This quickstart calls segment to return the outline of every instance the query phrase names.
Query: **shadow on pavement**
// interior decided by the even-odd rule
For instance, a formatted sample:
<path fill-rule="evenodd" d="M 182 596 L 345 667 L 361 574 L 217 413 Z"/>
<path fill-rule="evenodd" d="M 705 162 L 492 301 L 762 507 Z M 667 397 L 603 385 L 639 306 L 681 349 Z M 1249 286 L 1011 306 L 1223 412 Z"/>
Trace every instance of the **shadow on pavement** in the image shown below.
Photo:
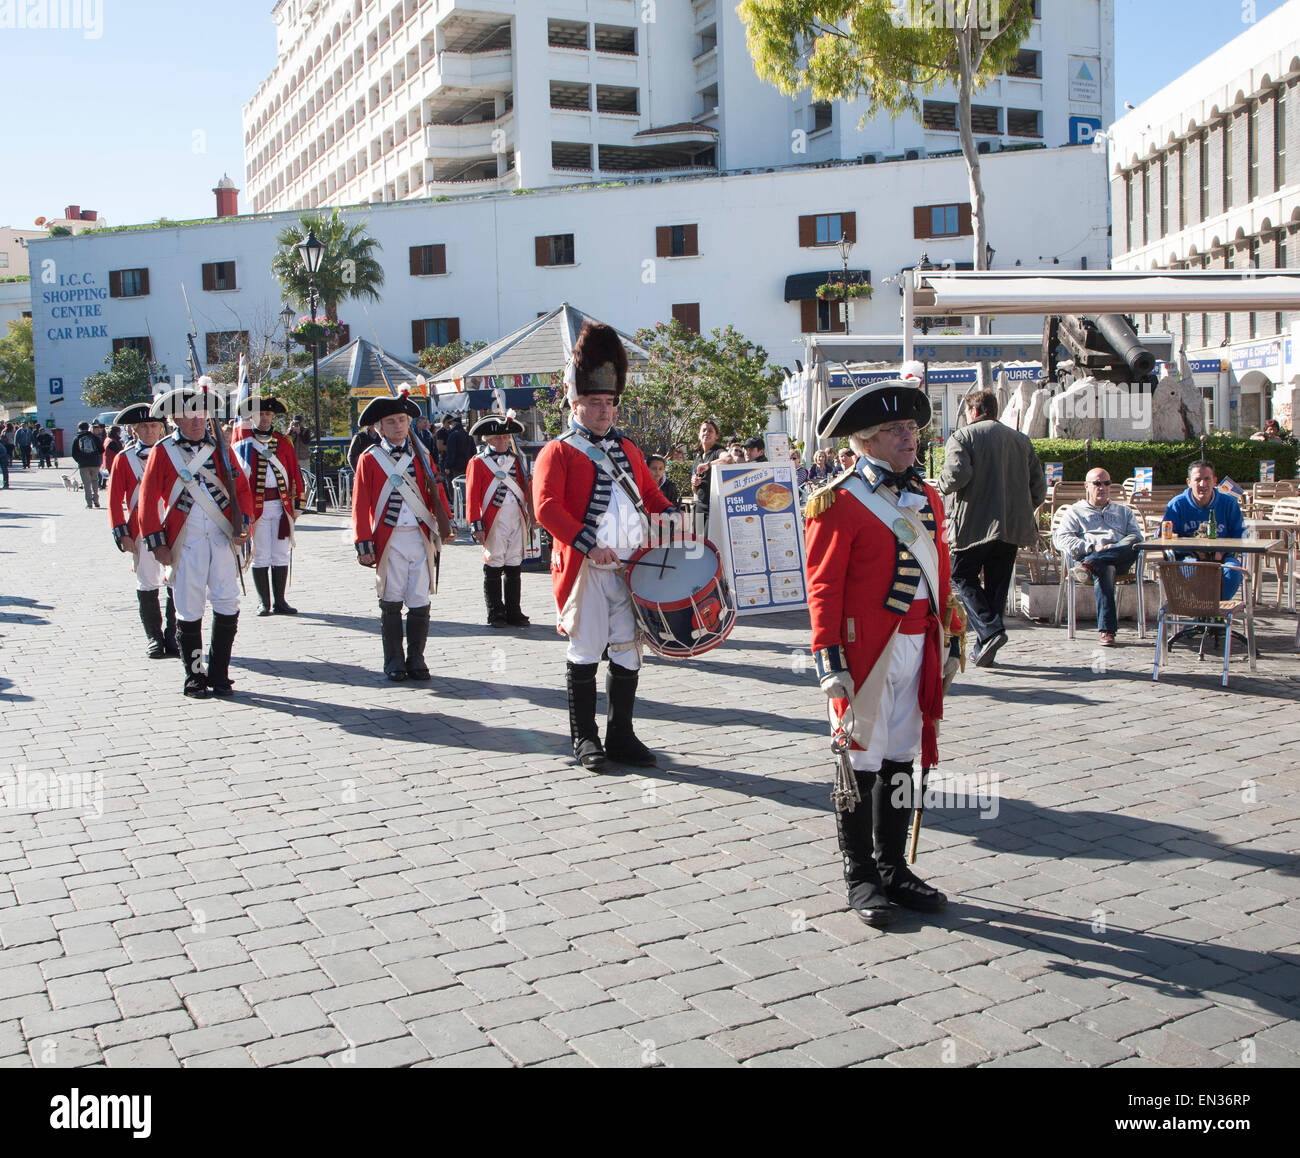
<path fill-rule="evenodd" d="M 33 697 L 8 691 L 8 689 L 16 686 L 13 681 L 0 676 L 0 702 L 12 703 L 23 702 L 31 702 Z"/>

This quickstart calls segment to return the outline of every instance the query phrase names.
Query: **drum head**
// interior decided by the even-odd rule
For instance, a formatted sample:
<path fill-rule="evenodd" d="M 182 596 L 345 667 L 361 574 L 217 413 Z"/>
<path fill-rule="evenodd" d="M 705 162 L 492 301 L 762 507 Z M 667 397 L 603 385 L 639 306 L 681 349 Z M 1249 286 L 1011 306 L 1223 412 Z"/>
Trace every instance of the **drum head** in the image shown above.
<path fill-rule="evenodd" d="M 658 604 L 674 604 L 705 588 L 718 575 L 720 560 L 713 548 L 701 539 L 682 546 L 658 546 L 638 553 L 629 568 L 628 583 L 633 595 L 647 602 Z"/>

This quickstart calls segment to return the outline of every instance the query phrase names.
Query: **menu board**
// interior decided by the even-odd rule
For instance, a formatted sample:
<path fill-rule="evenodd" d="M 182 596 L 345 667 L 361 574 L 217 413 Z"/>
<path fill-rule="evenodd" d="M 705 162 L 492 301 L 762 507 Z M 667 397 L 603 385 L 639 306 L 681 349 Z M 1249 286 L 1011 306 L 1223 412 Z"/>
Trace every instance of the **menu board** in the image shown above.
<path fill-rule="evenodd" d="M 1140 466 L 1134 468 L 1134 494 L 1152 494 L 1154 481 L 1154 468 L 1149 466 Z"/>
<path fill-rule="evenodd" d="M 1063 463 L 1057 462 L 1045 462 L 1044 467 L 1045 481 L 1048 486 L 1054 486 L 1063 481 Z"/>
<path fill-rule="evenodd" d="M 724 570 L 733 592 L 739 614 L 783 611 L 807 606 L 802 512 L 799 505 L 798 488 L 793 463 L 713 464 L 709 536 L 722 554 Z"/>
<path fill-rule="evenodd" d="M 1260 482 L 1265 483 L 1273 483 L 1275 480 L 1275 460 L 1260 460 Z"/>

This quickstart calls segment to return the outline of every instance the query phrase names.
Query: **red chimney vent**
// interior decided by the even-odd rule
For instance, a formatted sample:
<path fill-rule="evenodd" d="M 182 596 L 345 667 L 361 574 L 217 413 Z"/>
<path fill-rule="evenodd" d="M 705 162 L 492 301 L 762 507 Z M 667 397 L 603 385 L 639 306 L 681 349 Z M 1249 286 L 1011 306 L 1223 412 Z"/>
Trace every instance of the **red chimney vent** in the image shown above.
<path fill-rule="evenodd" d="M 238 216 L 238 190 L 228 175 L 224 175 L 217 187 L 212 190 L 216 197 L 216 218 Z"/>
<path fill-rule="evenodd" d="M 69 220 L 80 220 L 80 216 L 81 210 L 79 205 L 71 205 L 65 208 L 65 218 Z"/>

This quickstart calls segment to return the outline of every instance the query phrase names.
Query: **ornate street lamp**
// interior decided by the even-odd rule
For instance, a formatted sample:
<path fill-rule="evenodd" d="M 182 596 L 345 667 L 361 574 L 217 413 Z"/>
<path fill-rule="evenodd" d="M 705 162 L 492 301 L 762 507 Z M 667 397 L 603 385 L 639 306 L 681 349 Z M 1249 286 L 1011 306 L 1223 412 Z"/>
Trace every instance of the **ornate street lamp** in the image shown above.
<path fill-rule="evenodd" d="M 290 332 L 295 315 L 293 308 L 286 303 L 284 309 L 280 312 L 280 316 L 285 334 L 286 344 L 286 353 L 285 370 L 288 371 L 291 365 L 291 339 Z"/>
<path fill-rule="evenodd" d="M 314 465 L 316 478 L 316 512 L 322 514 L 326 511 L 325 489 L 323 474 L 323 452 L 319 397 L 319 342 L 312 341 L 313 369 L 313 397 L 314 401 L 315 441 Z M 320 269 L 324 253 L 324 247 L 314 234 L 314 229 L 310 229 L 307 238 L 297 247 L 309 278 L 309 316 L 314 323 L 316 304 L 316 291 L 315 278 Z"/>
<path fill-rule="evenodd" d="M 848 265 L 849 255 L 853 248 L 854 243 L 848 241 L 846 233 L 842 233 L 841 238 L 836 245 L 842 260 L 842 284 L 844 291 L 843 303 L 844 317 L 844 333 L 849 333 Z"/>

